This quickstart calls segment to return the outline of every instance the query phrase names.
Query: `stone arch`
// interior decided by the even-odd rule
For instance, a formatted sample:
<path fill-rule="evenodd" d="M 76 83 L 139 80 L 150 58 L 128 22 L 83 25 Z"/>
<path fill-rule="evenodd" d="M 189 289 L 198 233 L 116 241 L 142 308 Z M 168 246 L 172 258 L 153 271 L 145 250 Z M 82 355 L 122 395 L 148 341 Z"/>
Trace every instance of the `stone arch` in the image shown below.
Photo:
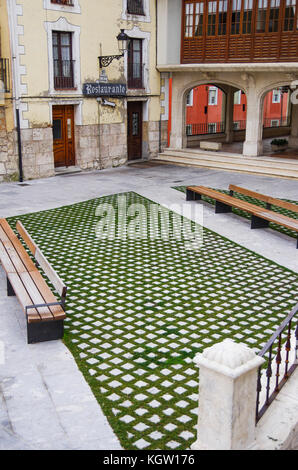
<path fill-rule="evenodd" d="M 175 109 L 176 117 L 180 115 L 180 132 L 181 138 L 180 145 L 182 146 L 177 148 L 184 148 L 187 146 L 186 125 L 186 101 L 188 93 L 194 88 L 206 85 L 210 85 L 215 86 L 222 91 L 225 97 L 225 114 L 226 112 L 227 102 L 227 98 L 229 91 L 233 91 L 240 90 L 246 94 L 246 87 L 241 83 L 237 81 L 227 80 L 223 80 L 213 76 L 203 78 L 197 77 L 183 84 L 176 92 L 176 105 Z M 226 130 L 226 141 L 228 142 L 230 138 L 231 132 Z M 231 128 L 232 124 L 230 121 L 229 125 Z M 176 128 L 176 134 L 178 131 Z M 232 117 L 230 120 L 234 119 Z M 225 120 L 226 122 L 226 115 Z"/>

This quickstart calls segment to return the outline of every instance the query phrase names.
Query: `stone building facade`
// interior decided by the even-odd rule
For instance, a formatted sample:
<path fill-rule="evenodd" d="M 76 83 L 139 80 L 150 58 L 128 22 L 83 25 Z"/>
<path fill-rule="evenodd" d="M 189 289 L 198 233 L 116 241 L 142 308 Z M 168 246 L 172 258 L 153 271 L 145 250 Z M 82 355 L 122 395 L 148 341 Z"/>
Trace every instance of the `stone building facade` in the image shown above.
<path fill-rule="evenodd" d="M 19 171 L 19 152 L 16 114 L 19 113 L 19 130 L 22 165 L 24 179 L 40 178 L 54 175 L 58 167 L 75 167 L 83 169 L 101 169 L 125 164 L 128 160 L 147 159 L 157 154 L 161 144 L 160 75 L 156 68 L 156 2 L 152 0 L 114 0 L 112 7 L 109 0 L 90 0 L 83 2 L 75 0 L 0 0 L 1 45 L 0 56 L 9 59 L 9 86 L 0 103 L 1 128 L 0 157 L 0 180 L 16 179 Z M 127 88 L 123 95 L 111 94 L 88 96 L 85 92 L 85 84 L 101 82 L 108 85 L 122 84 Z M 120 55 L 116 39 L 121 29 L 129 37 L 129 45 L 123 56 L 113 59 L 109 65 L 99 66 L 99 56 Z M 0 67 L 0 78 L 3 71 Z"/>

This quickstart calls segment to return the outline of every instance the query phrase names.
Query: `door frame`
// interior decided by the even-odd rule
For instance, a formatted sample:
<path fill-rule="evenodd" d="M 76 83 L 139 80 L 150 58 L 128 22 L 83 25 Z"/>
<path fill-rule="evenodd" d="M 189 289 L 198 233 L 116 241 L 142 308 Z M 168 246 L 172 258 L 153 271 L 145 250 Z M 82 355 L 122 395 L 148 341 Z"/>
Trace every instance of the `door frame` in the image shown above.
<path fill-rule="evenodd" d="M 138 160 L 143 158 L 143 132 L 144 112 L 144 101 L 142 100 L 131 100 L 127 101 L 127 160 L 130 161 Z M 140 157 L 136 158 L 129 158 L 129 133 L 130 129 L 129 122 L 129 116 L 128 118 L 129 112 L 129 108 L 128 110 L 130 104 L 136 104 L 140 106 L 141 113 L 140 120 L 140 127 L 139 125 L 140 133 Z"/>
<path fill-rule="evenodd" d="M 78 122 L 78 118 L 81 122 L 81 108 L 82 102 L 80 101 L 76 101 L 56 100 L 50 103 L 49 104 L 50 108 L 51 122 L 52 127 L 53 125 L 53 108 L 57 106 L 65 107 L 66 106 L 72 106 L 73 108 L 73 124 L 72 137 L 73 143 L 74 161 L 73 165 L 77 165 L 77 148 L 76 129 L 76 125 L 81 124 L 79 123 Z M 54 168 L 58 168 L 55 165 L 54 144 L 54 140 L 53 143 L 53 164 Z"/>

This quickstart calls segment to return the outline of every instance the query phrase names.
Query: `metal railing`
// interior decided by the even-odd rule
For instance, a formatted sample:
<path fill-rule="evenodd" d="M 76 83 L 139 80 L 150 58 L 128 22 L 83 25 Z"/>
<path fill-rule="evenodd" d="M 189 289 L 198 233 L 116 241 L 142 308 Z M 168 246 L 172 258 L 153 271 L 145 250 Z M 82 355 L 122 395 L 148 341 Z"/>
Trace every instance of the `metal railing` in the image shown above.
<path fill-rule="evenodd" d="M 187 124 L 186 127 L 186 132 L 187 136 L 203 135 L 208 134 L 214 134 L 221 133 L 225 132 L 225 122 L 221 121 L 223 122 L 205 123 L 201 123 Z"/>
<path fill-rule="evenodd" d="M 206 123 L 192 123 L 186 125 L 186 132 L 187 136 L 193 136 L 198 135 L 224 133 L 225 131 L 225 121 L 220 122 Z M 263 123 L 263 128 L 271 128 L 286 127 L 290 126 L 290 116 L 284 116 L 277 118 L 272 117 L 270 118 L 264 118 Z M 246 120 L 239 120 L 233 122 L 233 130 L 237 131 L 246 130 Z"/>
<path fill-rule="evenodd" d="M 263 125 L 264 128 L 285 127 L 291 126 L 290 125 L 290 116 L 282 116 L 278 117 L 264 118 Z"/>
<path fill-rule="evenodd" d="M 138 63 L 128 63 L 128 76 L 127 80 L 128 88 L 135 89 L 140 89 L 144 88 L 143 73 L 145 65 L 146 64 Z"/>
<path fill-rule="evenodd" d="M 4 90 L 5 92 L 9 92 L 10 90 L 10 74 L 9 63 L 9 59 L 1 58 L 0 59 L 0 81 L 3 82 L 4 86 Z"/>
<path fill-rule="evenodd" d="M 69 89 L 74 88 L 74 60 L 54 60 L 54 85 L 55 89 Z"/>
<path fill-rule="evenodd" d="M 144 15 L 143 0 L 128 0 L 127 3 L 127 11 L 129 14 Z"/>
<path fill-rule="evenodd" d="M 297 304 L 273 335 L 258 355 L 264 358 L 266 362 L 259 368 L 257 384 L 256 413 L 256 422 L 258 422 L 268 408 L 290 376 L 294 371 L 298 365 L 298 316 L 296 315 L 298 311 L 298 304 Z M 293 341 L 295 344 L 293 347 Z"/>
<path fill-rule="evenodd" d="M 69 6 L 73 6 L 74 4 L 73 5 L 73 0 L 51 0 L 51 3 L 65 5 Z"/>

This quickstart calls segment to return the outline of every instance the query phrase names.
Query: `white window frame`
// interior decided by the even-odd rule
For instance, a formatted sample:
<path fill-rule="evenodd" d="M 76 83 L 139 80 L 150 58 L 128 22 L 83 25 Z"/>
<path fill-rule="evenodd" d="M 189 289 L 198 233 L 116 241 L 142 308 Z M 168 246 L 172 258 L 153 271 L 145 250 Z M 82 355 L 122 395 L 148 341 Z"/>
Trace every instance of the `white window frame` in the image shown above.
<path fill-rule="evenodd" d="M 47 34 L 48 56 L 49 85 L 49 92 L 51 95 L 68 94 L 74 95 L 75 94 L 82 94 L 81 80 L 80 71 L 80 27 L 71 24 L 64 18 L 60 17 L 57 21 L 53 22 L 46 22 L 44 23 Z M 68 90 L 56 90 L 54 86 L 54 77 L 53 56 L 52 33 L 53 31 L 66 32 L 72 33 L 72 55 L 74 62 L 73 74 L 74 78 L 74 89 Z"/>
<path fill-rule="evenodd" d="M 271 127 L 279 127 L 280 125 L 280 120 L 278 119 L 271 119 Z M 275 123 L 277 124 L 274 124 Z"/>
<path fill-rule="evenodd" d="M 79 4 L 79 0 L 72 0 L 73 4 L 73 6 L 52 3 L 51 0 L 43 0 L 43 5 L 44 9 L 49 10 L 54 10 L 62 12 L 67 12 L 79 14 L 81 13 L 81 8 Z"/>
<path fill-rule="evenodd" d="M 210 86 L 208 89 L 208 106 L 216 106 L 218 103 L 218 88 L 213 86 Z M 215 91 L 214 103 L 211 102 L 211 93 L 209 92 L 213 92 Z"/>
<path fill-rule="evenodd" d="M 125 28 L 125 33 L 132 39 L 142 39 L 142 59 L 144 68 L 143 69 L 143 83 L 144 89 L 143 89 L 146 93 L 150 93 L 149 82 L 149 47 L 151 36 L 151 32 L 145 32 L 140 30 L 138 26 L 134 26 L 134 28 L 130 30 Z M 126 81 L 128 76 L 128 71 L 127 50 L 125 53 L 125 59 L 124 64 Z M 127 92 L 128 97 L 130 93 L 135 93 L 134 89 L 128 89 Z M 142 91 L 138 89 L 138 92 Z"/>
<path fill-rule="evenodd" d="M 281 91 L 277 89 L 274 89 L 272 92 L 272 103 L 280 103 L 281 99 Z M 279 99 L 275 99 L 275 95 L 277 98 Z"/>
<path fill-rule="evenodd" d="M 144 15 L 141 15 L 131 14 L 127 12 L 127 0 L 122 0 L 122 20 L 137 22 L 135 21 L 149 23 L 151 22 L 150 11 L 150 0 L 143 0 L 143 3 Z"/>
<path fill-rule="evenodd" d="M 187 93 L 186 100 L 186 105 L 189 106 L 193 106 L 193 89 L 192 89 Z"/>
<path fill-rule="evenodd" d="M 235 92 L 234 95 L 234 104 L 236 105 L 240 105 L 241 103 L 241 90 L 239 90 Z"/>

